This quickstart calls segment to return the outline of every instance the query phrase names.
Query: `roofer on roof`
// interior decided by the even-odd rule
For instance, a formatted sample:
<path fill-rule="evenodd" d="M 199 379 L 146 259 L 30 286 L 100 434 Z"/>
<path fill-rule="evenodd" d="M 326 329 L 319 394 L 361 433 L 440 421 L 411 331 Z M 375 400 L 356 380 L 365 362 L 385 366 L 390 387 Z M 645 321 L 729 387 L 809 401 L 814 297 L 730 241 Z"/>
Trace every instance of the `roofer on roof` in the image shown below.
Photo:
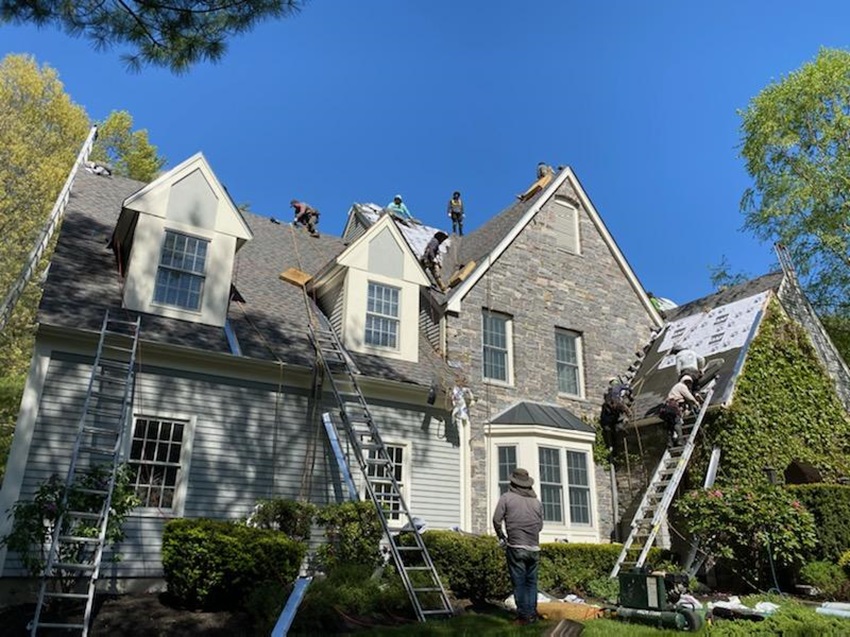
<path fill-rule="evenodd" d="M 386 206 L 386 209 L 395 217 L 404 222 L 413 221 L 413 218 L 408 209 L 404 203 L 401 195 L 397 194 L 391 203 Z"/>
<path fill-rule="evenodd" d="M 427 245 L 421 259 L 421 263 L 426 270 L 431 273 L 441 291 L 445 292 L 446 288 L 441 279 L 441 266 L 440 245 L 449 237 L 444 231 L 437 231 Z"/>
<path fill-rule="evenodd" d="M 665 402 L 658 414 L 667 426 L 668 441 L 666 446 L 671 447 L 682 444 L 682 428 L 685 409 L 697 410 L 700 405 L 698 398 L 692 393 L 693 379 L 687 375 L 683 375 L 669 391 Z"/>
<path fill-rule="evenodd" d="M 447 212 L 452 221 L 452 230 L 453 234 L 458 234 L 459 236 L 463 236 L 463 226 L 464 210 L 463 203 L 461 199 L 461 194 L 459 191 L 455 191 L 448 203 Z"/>
<path fill-rule="evenodd" d="M 302 225 L 308 230 L 313 237 L 318 237 L 320 236 L 316 229 L 320 212 L 312 207 L 307 203 L 292 199 L 290 205 L 294 210 L 294 226 Z"/>
<path fill-rule="evenodd" d="M 694 381 L 696 385 L 699 385 L 706 363 L 704 358 L 700 356 L 692 349 L 679 345 L 675 345 L 671 348 L 670 353 L 676 356 L 677 377 L 681 378 L 685 375 L 690 376 Z"/>

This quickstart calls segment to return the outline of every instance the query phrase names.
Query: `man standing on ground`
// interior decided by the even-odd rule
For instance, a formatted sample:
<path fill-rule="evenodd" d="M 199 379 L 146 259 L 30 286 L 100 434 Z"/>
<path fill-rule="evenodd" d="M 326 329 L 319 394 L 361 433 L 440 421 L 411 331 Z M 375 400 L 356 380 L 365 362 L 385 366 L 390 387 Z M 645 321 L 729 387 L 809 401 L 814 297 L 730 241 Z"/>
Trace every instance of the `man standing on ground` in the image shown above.
<path fill-rule="evenodd" d="M 540 549 L 539 534 L 543 526 L 543 507 L 532 487 L 534 482 L 525 469 L 516 468 L 511 475 L 509 490 L 499 498 L 493 517 L 493 524 L 499 541 L 505 545 L 508 569 L 514 588 L 514 595 L 517 608 L 517 623 L 523 625 L 537 621 L 537 584 Z M 503 532 L 503 523 L 507 533 Z"/>

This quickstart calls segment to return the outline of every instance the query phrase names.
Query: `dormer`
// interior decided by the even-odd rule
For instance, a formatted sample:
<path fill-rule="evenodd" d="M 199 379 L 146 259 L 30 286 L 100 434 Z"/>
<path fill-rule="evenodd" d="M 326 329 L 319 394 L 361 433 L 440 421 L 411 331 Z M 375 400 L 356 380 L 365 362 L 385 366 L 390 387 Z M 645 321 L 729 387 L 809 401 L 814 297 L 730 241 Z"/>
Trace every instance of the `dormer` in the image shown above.
<path fill-rule="evenodd" d="M 421 287 L 431 284 L 391 216 L 382 216 L 367 229 L 339 255 L 331 267 L 316 277 L 313 288 L 320 304 L 330 316 L 346 348 L 352 351 L 414 362 L 418 362 L 419 342 L 419 308 Z"/>
<path fill-rule="evenodd" d="M 202 154 L 198 153 L 158 178 L 125 200 L 112 240 L 124 279 L 123 303 L 127 309 L 215 326 L 225 326 L 235 254 L 252 236 L 251 230 L 216 177 Z"/>

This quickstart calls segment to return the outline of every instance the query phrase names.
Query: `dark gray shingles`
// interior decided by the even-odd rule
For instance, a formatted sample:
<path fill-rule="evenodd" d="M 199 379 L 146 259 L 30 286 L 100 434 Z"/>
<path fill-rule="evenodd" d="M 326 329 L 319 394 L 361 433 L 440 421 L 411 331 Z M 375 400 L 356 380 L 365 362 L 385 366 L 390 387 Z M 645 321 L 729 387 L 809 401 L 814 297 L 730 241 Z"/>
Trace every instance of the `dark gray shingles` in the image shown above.
<path fill-rule="evenodd" d="M 324 234 L 319 238 L 312 238 L 305 229 L 272 223 L 269 218 L 245 212 L 244 217 L 255 236 L 237 254 L 233 277 L 234 285 L 245 300 L 244 304 L 231 303 L 229 316 L 244 356 L 264 360 L 280 360 L 289 364 L 309 366 L 316 359 L 307 335 L 307 328 L 312 318 L 301 289 L 279 280 L 279 273 L 292 266 L 313 275 L 345 249 L 342 239 Z M 106 308 L 121 313 L 122 285 L 112 252 L 107 246 L 125 199 L 146 184 L 119 177 L 101 177 L 81 172 L 74 186 L 47 279 L 39 312 L 39 323 L 69 328 L 98 330 Z M 222 353 L 230 351 L 223 329 L 144 313 L 142 317 L 142 335 L 144 340 Z M 427 385 L 435 378 L 449 374 L 448 369 L 422 336 L 420 340 L 420 363 L 411 363 L 382 357 L 354 354 L 354 360 L 365 375 Z"/>
<path fill-rule="evenodd" d="M 538 425 L 592 433 L 595 431 L 593 427 L 584 422 L 567 409 L 559 406 L 533 402 L 525 401 L 516 404 L 491 421 L 494 424 L 501 424 Z"/>

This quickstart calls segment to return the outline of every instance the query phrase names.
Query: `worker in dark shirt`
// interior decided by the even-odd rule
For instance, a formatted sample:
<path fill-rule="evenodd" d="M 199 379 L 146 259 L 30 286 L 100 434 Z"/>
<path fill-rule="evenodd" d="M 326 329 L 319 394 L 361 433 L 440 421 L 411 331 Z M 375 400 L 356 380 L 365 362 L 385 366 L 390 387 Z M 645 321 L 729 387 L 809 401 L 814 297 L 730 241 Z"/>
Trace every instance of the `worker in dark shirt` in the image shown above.
<path fill-rule="evenodd" d="M 294 226 L 303 225 L 313 237 L 319 237 L 316 227 L 318 222 L 319 212 L 308 204 L 294 199 L 289 203 L 294 210 Z"/>
<path fill-rule="evenodd" d="M 449 237 L 444 231 L 437 231 L 427 245 L 421 259 L 421 263 L 426 270 L 430 272 L 439 288 L 443 293 L 447 290 L 441 279 L 441 266 L 440 245 Z"/>

